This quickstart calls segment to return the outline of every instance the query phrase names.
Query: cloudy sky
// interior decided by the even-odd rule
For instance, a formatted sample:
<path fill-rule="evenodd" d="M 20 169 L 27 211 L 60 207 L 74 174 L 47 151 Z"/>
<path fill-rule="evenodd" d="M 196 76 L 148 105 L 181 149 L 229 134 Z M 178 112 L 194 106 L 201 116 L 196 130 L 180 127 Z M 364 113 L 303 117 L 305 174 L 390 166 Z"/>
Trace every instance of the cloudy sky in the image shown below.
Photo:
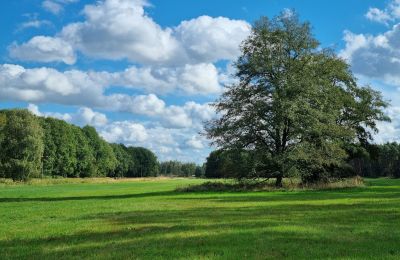
<path fill-rule="evenodd" d="M 393 104 L 387 111 L 394 122 L 378 125 L 382 132 L 376 136 L 376 142 L 400 141 L 400 0 L 338 0 L 334 1 L 294 0 L 184 0 L 16 0 L 0 2 L 0 108 L 24 107 L 39 115 L 56 117 L 81 126 L 89 124 L 94 126 L 107 141 L 151 148 L 161 160 L 176 159 L 201 163 L 211 150 L 206 139 L 198 134 L 202 129 L 202 122 L 214 117 L 214 111 L 207 104 L 216 99 L 223 89 L 223 85 L 232 82 L 232 63 L 240 54 L 238 46 L 249 34 L 252 23 L 262 15 L 272 17 L 286 9 L 295 9 L 303 19 L 312 22 L 315 35 L 321 42 L 323 47 L 330 47 L 351 64 L 354 72 L 361 84 L 368 84 L 384 93 L 385 98 Z"/>

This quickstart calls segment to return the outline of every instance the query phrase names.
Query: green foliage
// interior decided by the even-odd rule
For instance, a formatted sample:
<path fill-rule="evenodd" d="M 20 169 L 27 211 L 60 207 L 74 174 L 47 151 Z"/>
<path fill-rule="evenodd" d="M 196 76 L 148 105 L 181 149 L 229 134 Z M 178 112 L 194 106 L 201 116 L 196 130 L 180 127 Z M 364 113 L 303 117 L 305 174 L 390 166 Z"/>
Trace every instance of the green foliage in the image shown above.
<path fill-rule="evenodd" d="M 0 112 L 0 177 L 12 178 L 16 180 L 25 180 L 31 177 L 53 176 L 72 177 L 144 177 L 157 176 L 159 172 L 157 158 L 149 149 L 138 147 L 126 147 L 121 144 L 110 144 L 101 138 L 93 127 L 89 126 L 82 128 L 69 124 L 62 120 L 51 118 L 36 117 L 26 110 L 5 110 Z M 189 164 L 182 168 L 182 173 L 186 176 L 194 174 L 195 165 Z"/>
<path fill-rule="evenodd" d="M 194 175 L 195 175 L 196 178 L 204 178 L 205 176 L 205 164 L 201 166 L 198 166 L 197 164 L 195 171 Z"/>
<path fill-rule="evenodd" d="M 361 176 L 370 177 L 387 177 L 400 178 L 400 144 L 395 142 L 378 145 L 368 145 L 363 148 L 359 148 L 360 152 L 353 152 L 352 156 L 349 161 L 353 171 L 357 174 Z"/>
<path fill-rule="evenodd" d="M 151 151 L 145 148 L 141 147 L 130 147 L 126 148 L 129 155 L 133 160 L 133 167 L 127 172 L 127 177 L 146 177 L 157 176 L 159 171 L 158 163 L 156 155 Z"/>
<path fill-rule="evenodd" d="M 100 137 L 94 127 L 88 126 L 82 127 L 82 129 L 94 154 L 95 162 L 96 167 L 97 165 L 97 176 L 106 176 L 112 173 L 117 165 L 118 162 L 111 146 L 104 140 Z"/>
<path fill-rule="evenodd" d="M 9 111 L 2 111 L 1 129 L 2 135 L 0 146 L 1 150 L 0 157 L 0 171 L 5 177 L 20 181 L 22 180 L 26 180 L 31 177 L 38 177 L 41 175 L 42 165 L 41 161 L 43 154 L 43 131 L 35 116 L 25 110 L 11 110 Z"/>
<path fill-rule="evenodd" d="M 97 176 L 97 168 L 94 155 L 94 152 L 89 144 L 88 140 L 80 128 L 76 126 L 69 124 L 64 121 L 52 118 L 41 118 L 41 123 L 45 135 L 44 142 L 45 146 L 43 160 L 43 171 L 44 175 L 49 176 L 78 177 L 86 177 Z"/>
<path fill-rule="evenodd" d="M 251 151 L 235 149 L 236 150 L 218 150 L 211 152 L 206 161 L 205 168 L 205 178 L 235 178 L 239 180 L 246 178 L 258 178 L 257 167 L 258 155 Z"/>
<path fill-rule="evenodd" d="M 110 177 L 122 177 L 127 176 L 128 171 L 133 171 L 134 163 L 133 157 L 131 157 L 127 151 L 127 148 L 122 144 L 111 144 L 111 146 L 116 157 L 117 161 L 117 162 L 116 166 L 114 170 L 109 176 Z"/>
<path fill-rule="evenodd" d="M 285 13 L 272 20 L 262 18 L 256 22 L 251 34 L 241 45 L 242 54 L 236 63 L 238 83 L 231 85 L 214 105 L 217 111 L 221 114 L 220 118 L 210 121 L 206 126 L 207 136 L 223 150 L 240 151 L 249 151 L 251 155 L 248 160 L 254 160 L 256 175 L 277 178 L 277 185 L 280 186 L 283 177 L 287 177 L 293 172 L 298 172 L 305 182 L 318 182 L 330 176 L 333 169 L 341 167 L 348 156 L 345 147 L 351 143 L 367 143 L 372 137 L 369 130 L 377 131 L 376 121 L 388 119 L 381 110 L 388 105 L 382 99 L 380 93 L 368 87 L 359 87 L 348 65 L 330 50 L 321 49 L 318 42 L 312 35 L 309 23 L 301 23 L 296 14 L 289 15 Z M 254 176 L 254 171 L 248 171 L 231 177 Z"/>

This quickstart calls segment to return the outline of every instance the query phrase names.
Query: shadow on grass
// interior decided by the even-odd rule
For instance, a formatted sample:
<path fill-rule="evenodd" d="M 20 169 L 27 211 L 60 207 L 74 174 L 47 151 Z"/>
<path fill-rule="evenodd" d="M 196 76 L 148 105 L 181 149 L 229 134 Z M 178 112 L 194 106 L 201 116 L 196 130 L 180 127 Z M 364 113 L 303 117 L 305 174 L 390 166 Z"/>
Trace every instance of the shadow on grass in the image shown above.
<path fill-rule="evenodd" d="M 171 191 L 165 191 L 161 192 L 154 192 L 142 193 L 130 194 L 112 195 L 90 196 L 79 196 L 57 197 L 18 197 L 0 198 L 0 203 L 17 202 L 47 202 L 56 201 L 54 202 L 61 201 L 70 201 L 93 200 L 105 200 L 122 199 L 143 198 L 150 197 L 165 196 L 177 194 L 177 192 Z"/>
<path fill-rule="evenodd" d="M 182 258 L 188 259 L 201 258 L 242 259 L 294 258 L 299 259 L 322 258 L 357 258 L 361 259 L 374 258 L 395 258 L 400 256 L 398 245 L 400 238 L 398 218 L 399 212 L 394 215 L 388 213 L 399 204 L 379 205 L 372 203 L 366 203 L 362 205 L 331 205 L 278 207 L 218 208 L 211 207 L 182 210 L 117 212 L 109 214 L 86 215 L 85 219 L 103 221 L 114 229 L 92 232 L 84 232 L 44 238 L 24 239 L 13 239 L 6 241 L 0 241 L 2 260 L 10 257 L 21 258 L 26 257 L 38 259 L 93 258 L 119 258 L 161 259 Z"/>
<path fill-rule="evenodd" d="M 271 193 L 254 192 L 226 193 L 178 193 L 171 191 L 121 195 L 48 198 L 19 198 L 28 201 L 53 201 L 74 200 L 148 198 L 152 200 L 162 200 L 172 206 L 170 210 L 150 210 L 142 209 L 93 214 L 88 213 L 78 217 L 80 221 L 99 223 L 94 231 L 74 231 L 80 228 L 71 228 L 70 232 L 64 235 L 59 235 L 21 239 L 13 238 L 0 241 L 0 259 L 16 258 L 45 259 L 81 259 L 85 258 L 102 259 L 177 259 L 274 259 L 278 258 L 305 259 L 347 258 L 358 259 L 399 259 L 400 255 L 399 243 L 400 239 L 400 194 L 398 189 L 379 188 L 373 189 L 355 189 L 335 191 L 310 191 Z M 203 203 L 181 203 L 185 199 L 190 201 L 194 199 L 203 200 Z M 16 198 L 1 198 L 7 202 L 20 202 L 21 200 L 9 201 Z M 382 199 L 379 203 L 374 199 Z"/>

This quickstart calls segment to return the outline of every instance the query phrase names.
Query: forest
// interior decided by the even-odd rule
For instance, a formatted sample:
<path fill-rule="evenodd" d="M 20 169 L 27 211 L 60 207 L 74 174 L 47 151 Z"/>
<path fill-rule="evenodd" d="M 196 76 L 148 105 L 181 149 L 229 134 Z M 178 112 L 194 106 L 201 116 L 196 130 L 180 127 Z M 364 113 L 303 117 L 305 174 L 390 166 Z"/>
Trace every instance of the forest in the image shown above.
<path fill-rule="evenodd" d="M 180 176 L 193 176 L 197 172 L 200 177 L 202 167 L 198 167 L 193 163 L 183 163 L 176 161 L 159 163 L 155 154 L 148 149 L 141 147 L 127 147 L 122 144 L 107 143 L 97 132 L 94 127 L 88 126 L 81 128 L 61 120 L 49 117 L 38 117 L 23 109 L 0 110 L 0 177 L 16 180 L 26 180 L 30 178 L 53 177 L 66 177 L 70 178 L 81 177 L 148 177 L 161 175 Z"/>
<path fill-rule="evenodd" d="M 359 147 L 358 150 L 350 152 L 350 155 L 342 165 L 342 166 L 332 173 L 329 177 L 344 178 L 358 176 L 370 178 L 388 177 L 391 178 L 400 178 L 400 144 L 395 142 L 382 144 L 369 144 L 364 147 Z M 253 171 L 255 166 L 254 159 L 251 158 L 251 153 L 246 151 L 236 152 L 217 150 L 210 153 L 204 166 L 204 173 L 206 178 L 242 178 L 247 176 L 247 173 Z M 299 177 L 299 172 L 291 172 L 290 177 Z"/>

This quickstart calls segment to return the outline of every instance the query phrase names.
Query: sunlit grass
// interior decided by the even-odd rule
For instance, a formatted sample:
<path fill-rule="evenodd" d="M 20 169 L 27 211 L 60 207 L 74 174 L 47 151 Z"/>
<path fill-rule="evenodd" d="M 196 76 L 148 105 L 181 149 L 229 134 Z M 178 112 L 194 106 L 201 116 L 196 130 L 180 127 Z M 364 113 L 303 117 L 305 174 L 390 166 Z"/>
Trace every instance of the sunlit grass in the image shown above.
<path fill-rule="evenodd" d="M 277 258 L 308 259 L 316 258 L 377 259 L 398 259 L 400 255 L 400 180 L 383 179 L 367 180 L 365 187 L 311 191 L 310 190 L 241 192 L 177 192 L 175 188 L 203 182 L 195 179 L 155 179 L 136 181 L 87 182 L 62 183 L 19 185 L 1 184 L 0 189 L 0 259 L 15 258 L 76 258 L 112 258 L 125 259 L 130 258 L 151 259 L 170 258 L 193 259 L 254 259 Z"/>

